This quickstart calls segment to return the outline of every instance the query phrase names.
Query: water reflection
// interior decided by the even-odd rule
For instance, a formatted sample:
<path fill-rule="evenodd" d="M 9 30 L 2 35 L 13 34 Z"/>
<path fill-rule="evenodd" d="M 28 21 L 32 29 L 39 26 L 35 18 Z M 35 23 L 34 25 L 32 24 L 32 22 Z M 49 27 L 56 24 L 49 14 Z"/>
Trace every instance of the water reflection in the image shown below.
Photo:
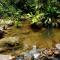
<path fill-rule="evenodd" d="M 54 35 L 53 30 L 54 29 L 44 29 L 46 30 L 42 31 L 42 36 L 45 38 L 49 38 L 53 36 Z"/>

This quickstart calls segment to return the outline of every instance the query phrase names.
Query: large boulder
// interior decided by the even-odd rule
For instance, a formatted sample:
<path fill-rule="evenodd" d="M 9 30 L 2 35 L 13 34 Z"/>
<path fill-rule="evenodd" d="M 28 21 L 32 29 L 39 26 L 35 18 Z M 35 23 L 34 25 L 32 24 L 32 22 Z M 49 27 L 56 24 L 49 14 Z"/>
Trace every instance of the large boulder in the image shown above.
<path fill-rule="evenodd" d="M 0 46 L 3 47 L 7 47 L 9 49 L 14 49 L 21 48 L 22 47 L 22 43 L 20 42 L 19 38 L 15 36 L 16 37 L 7 37 L 0 40 Z"/>
<path fill-rule="evenodd" d="M 30 25 L 31 29 L 34 31 L 38 31 L 42 28 L 43 24 L 42 22 L 37 22 L 39 23 L 34 23 Z"/>

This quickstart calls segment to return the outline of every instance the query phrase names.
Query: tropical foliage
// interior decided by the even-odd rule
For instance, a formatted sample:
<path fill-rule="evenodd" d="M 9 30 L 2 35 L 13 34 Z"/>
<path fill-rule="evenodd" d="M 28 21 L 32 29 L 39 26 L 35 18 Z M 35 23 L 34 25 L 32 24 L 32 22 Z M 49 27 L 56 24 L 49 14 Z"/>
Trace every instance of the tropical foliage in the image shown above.
<path fill-rule="evenodd" d="M 2 16 L 2 18 L 6 17 L 10 16 L 8 17 L 12 17 L 16 18 L 15 21 L 16 19 L 20 20 L 20 17 L 24 14 L 25 15 L 29 18 L 31 18 L 31 24 L 32 24 L 36 23 L 41 22 L 45 24 L 46 19 L 48 23 L 50 17 L 52 22 L 58 21 L 57 20 L 57 19 L 60 14 L 60 8 L 59 10 L 60 6 L 60 1 L 58 0 L 0 0 L 0 19 Z M 27 15 L 28 15 L 29 16 L 27 16 Z M 25 17 L 24 16 L 24 18 L 25 18 Z"/>

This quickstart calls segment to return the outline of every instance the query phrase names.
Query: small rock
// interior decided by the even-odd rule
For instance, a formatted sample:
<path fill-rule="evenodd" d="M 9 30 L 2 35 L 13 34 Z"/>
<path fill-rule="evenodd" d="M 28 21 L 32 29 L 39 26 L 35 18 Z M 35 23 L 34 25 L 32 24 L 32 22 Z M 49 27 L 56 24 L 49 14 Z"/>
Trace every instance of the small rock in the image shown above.
<path fill-rule="evenodd" d="M 0 30 L 3 31 L 3 27 L 0 27 Z"/>
<path fill-rule="evenodd" d="M 54 53 L 50 50 L 47 51 L 48 56 L 52 56 L 53 54 Z"/>
<path fill-rule="evenodd" d="M 58 55 L 56 54 L 59 54 L 59 52 L 60 51 L 56 50 L 55 49 L 54 54 Z"/>
<path fill-rule="evenodd" d="M 12 27 L 10 27 L 7 25 L 3 25 L 0 27 L 0 30 L 3 30 L 1 31 L 6 30 L 11 30 Z"/>
<path fill-rule="evenodd" d="M 60 44 L 59 43 L 57 44 L 56 45 L 55 47 L 60 50 Z"/>
<path fill-rule="evenodd" d="M 1 29 L 2 31 L 7 29 L 9 27 L 6 25 L 1 25 L 0 27 L 0 31 Z"/>
<path fill-rule="evenodd" d="M 57 28 L 58 27 L 58 23 L 52 23 L 52 27 Z"/>
<path fill-rule="evenodd" d="M 38 22 L 37 24 L 39 28 L 40 26 L 40 29 L 43 25 L 43 23 L 42 22 Z"/>
<path fill-rule="evenodd" d="M 12 60 L 16 57 L 14 56 L 8 55 L 4 55 L 0 54 L 0 60 Z"/>
<path fill-rule="evenodd" d="M 1 48 L 0 49 L 0 53 L 3 52 L 4 52 L 8 49 L 3 47 Z"/>
<path fill-rule="evenodd" d="M 8 26 L 11 26 L 15 23 L 11 20 L 9 20 L 5 22 Z"/>
<path fill-rule="evenodd" d="M 52 56 L 53 55 L 53 51 L 49 49 L 48 51 L 47 48 L 44 52 L 44 54 L 49 55 L 47 56 Z"/>
<path fill-rule="evenodd" d="M 5 30 L 9 27 L 6 25 L 4 25 L 3 28 Z"/>

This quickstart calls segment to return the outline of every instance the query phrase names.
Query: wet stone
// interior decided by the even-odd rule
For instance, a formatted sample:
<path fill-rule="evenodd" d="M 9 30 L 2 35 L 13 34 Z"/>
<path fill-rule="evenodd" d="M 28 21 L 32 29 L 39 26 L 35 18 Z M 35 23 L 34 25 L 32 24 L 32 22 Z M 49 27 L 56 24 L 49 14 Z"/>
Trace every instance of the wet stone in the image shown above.
<path fill-rule="evenodd" d="M 4 31 L 0 30 L 0 39 L 3 38 L 4 34 Z"/>

